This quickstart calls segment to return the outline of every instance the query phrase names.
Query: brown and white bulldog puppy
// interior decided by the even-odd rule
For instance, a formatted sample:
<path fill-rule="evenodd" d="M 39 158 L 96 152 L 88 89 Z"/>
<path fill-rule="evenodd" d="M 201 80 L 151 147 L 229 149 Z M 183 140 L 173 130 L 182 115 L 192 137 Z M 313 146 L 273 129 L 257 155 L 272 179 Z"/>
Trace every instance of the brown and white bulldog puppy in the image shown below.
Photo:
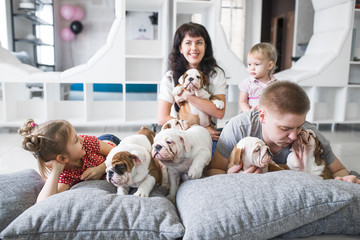
<path fill-rule="evenodd" d="M 212 101 L 218 109 L 224 109 L 224 102 L 215 96 L 209 93 L 206 89 L 205 80 L 206 76 L 200 71 L 196 69 L 188 69 L 178 80 L 179 84 L 173 90 L 173 96 L 180 95 L 186 90 L 187 94 L 194 95 L 201 98 L 207 99 Z M 179 113 L 178 118 L 186 121 L 191 125 L 197 124 L 207 128 L 211 123 L 211 117 L 207 114 L 201 111 L 191 104 L 185 101 L 178 104 L 180 105 Z"/>
<path fill-rule="evenodd" d="M 201 177 L 204 169 L 209 163 L 211 158 L 212 140 L 208 131 L 203 127 L 195 125 L 184 131 L 173 128 L 160 131 L 155 137 L 152 149 L 152 156 L 160 161 L 168 167 L 170 187 L 168 198 L 174 203 L 177 190 L 180 183 L 180 178 L 182 174 L 186 174 L 191 179 L 197 179 Z"/>
<path fill-rule="evenodd" d="M 251 166 L 255 166 L 261 169 L 263 173 L 268 171 L 268 166 L 272 161 L 273 156 L 271 152 L 269 147 L 260 139 L 255 137 L 245 137 L 238 142 L 235 146 L 230 155 L 229 160 L 228 169 L 235 165 L 240 165 L 242 162 L 242 171 L 246 170 Z"/>
<path fill-rule="evenodd" d="M 151 191 L 156 184 L 164 184 L 168 178 L 167 168 L 164 166 L 151 156 L 151 147 L 155 133 L 143 126 L 135 135 L 128 136 L 121 141 L 119 145 L 112 149 L 108 155 L 105 162 L 106 165 L 107 181 L 113 184 L 117 187 L 117 194 L 122 195 L 127 195 L 130 188 L 138 188 L 134 195 L 142 197 L 148 197 Z"/>
<path fill-rule="evenodd" d="M 306 172 L 316 176 L 322 177 L 324 179 L 332 179 L 333 176 L 330 170 L 321 156 L 323 152 L 323 148 L 319 140 L 316 136 L 314 132 L 311 130 L 302 129 L 297 139 L 293 142 L 292 146 L 291 151 L 287 158 L 287 165 L 289 169 L 294 170 Z"/>
<path fill-rule="evenodd" d="M 185 130 L 189 128 L 190 127 L 189 123 L 185 120 L 179 119 L 171 119 L 165 123 L 162 127 L 161 130 L 169 129 L 170 128 L 174 128 L 180 130 Z"/>

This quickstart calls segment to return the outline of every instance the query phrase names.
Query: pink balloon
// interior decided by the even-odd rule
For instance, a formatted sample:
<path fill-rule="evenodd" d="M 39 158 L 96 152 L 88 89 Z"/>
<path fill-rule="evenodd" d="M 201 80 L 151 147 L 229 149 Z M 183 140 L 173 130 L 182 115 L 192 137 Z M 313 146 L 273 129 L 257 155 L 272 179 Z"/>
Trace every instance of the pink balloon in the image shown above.
<path fill-rule="evenodd" d="M 82 20 L 84 16 L 84 12 L 82 8 L 77 6 L 75 6 L 74 9 L 74 14 L 72 18 L 72 20 L 78 20 L 78 21 Z"/>
<path fill-rule="evenodd" d="M 75 8 L 73 6 L 66 4 L 64 5 L 62 5 L 60 11 L 62 17 L 66 20 L 72 20 L 73 17 L 75 13 Z"/>
<path fill-rule="evenodd" d="M 71 30 L 70 28 L 64 28 L 63 30 L 62 28 L 61 34 L 61 38 L 65 41 L 69 42 L 73 40 L 75 36 L 75 35 Z"/>

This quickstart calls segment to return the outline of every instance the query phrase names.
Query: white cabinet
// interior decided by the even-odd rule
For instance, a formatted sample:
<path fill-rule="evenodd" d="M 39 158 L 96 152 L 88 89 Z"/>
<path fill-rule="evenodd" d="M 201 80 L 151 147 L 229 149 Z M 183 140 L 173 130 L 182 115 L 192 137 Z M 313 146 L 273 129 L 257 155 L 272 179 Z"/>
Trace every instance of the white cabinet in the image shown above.
<path fill-rule="evenodd" d="M 354 5 L 353 15 L 354 19 L 352 25 L 353 30 L 350 31 L 351 47 L 344 47 L 343 51 L 348 54 L 351 50 L 350 56 L 346 63 L 349 67 L 349 75 L 347 81 L 342 81 L 345 83 L 338 86 L 332 80 L 337 80 L 336 76 L 328 76 L 329 81 L 326 86 L 312 86 L 309 84 L 303 87 L 310 99 L 311 103 L 311 108 L 307 116 L 307 121 L 314 123 L 328 123 L 332 124 L 341 123 L 360 123 L 360 9 L 355 9 L 355 1 L 353 1 Z"/>
<path fill-rule="evenodd" d="M 360 84 L 360 9 L 355 7 L 354 12 L 354 20 L 353 24 L 352 41 L 351 56 L 350 63 L 349 84 Z"/>
<path fill-rule="evenodd" d="M 150 99 L 138 98 L 133 93 L 131 97 L 125 90 L 138 84 L 150 84 L 157 85 L 158 90 L 161 79 L 167 68 L 167 59 L 169 51 L 169 9 L 168 0 L 150 0 L 146 1 L 136 0 L 126 0 L 125 9 L 125 22 L 127 37 L 125 41 L 125 78 L 123 92 L 124 110 L 125 122 L 139 122 L 156 123 L 157 105 L 157 94 L 150 95 Z M 130 27 L 137 28 L 141 31 L 141 23 L 132 23 L 131 14 L 152 14 L 156 19 L 157 23 L 153 25 L 152 32 L 152 37 L 145 40 L 144 37 L 136 39 L 129 39 Z"/>

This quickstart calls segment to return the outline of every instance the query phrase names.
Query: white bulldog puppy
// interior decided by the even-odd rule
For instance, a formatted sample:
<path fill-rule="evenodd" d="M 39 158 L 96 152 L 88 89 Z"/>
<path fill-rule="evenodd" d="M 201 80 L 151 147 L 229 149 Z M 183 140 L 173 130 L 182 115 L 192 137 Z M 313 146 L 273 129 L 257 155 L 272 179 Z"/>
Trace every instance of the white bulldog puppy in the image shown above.
<path fill-rule="evenodd" d="M 293 142 L 292 146 L 291 151 L 287 158 L 287 165 L 289 169 L 294 170 L 306 172 L 311 174 L 317 176 L 321 177 L 325 179 L 332 179 L 333 177 L 332 173 L 325 163 L 325 161 L 321 156 L 323 152 L 322 146 L 320 142 L 313 131 L 311 130 L 302 129 L 297 139 Z"/>
<path fill-rule="evenodd" d="M 112 149 L 108 155 L 105 162 L 106 165 L 107 181 L 113 184 L 117 187 L 117 194 L 122 195 L 127 195 L 130 188 L 138 188 L 134 195 L 142 197 L 148 197 L 151 191 L 156 184 L 164 184 L 165 186 L 168 178 L 167 167 L 164 166 L 151 156 L 151 145 L 153 142 L 154 133 L 147 128 L 143 127 L 134 135 L 128 136 L 121 141 L 119 145 Z"/>
<path fill-rule="evenodd" d="M 179 84 L 173 89 L 173 95 L 176 96 L 181 95 L 185 90 L 187 94 L 194 95 L 201 98 L 207 99 L 212 101 L 218 109 L 224 109 L 224 102 L 217 97 L 209 93 L 206 89 L 207 85 L 205 80 L 206 76 L 200 71 L 196 69 L 189 69 L 178 79 Z M 201 111 L 191 104 L 185 101 L 180 103 L 179 108 L 180 106 L 179 115 L 179 119 L 187 120 L 190 125 L 198 124 L 204 127 L 211 125 L 211 117 L 207 114 Z"/>
<path fill-rule="evenodd" d="M 235 146 L 230 155 L 229 160 L 228 169 L 235 165 L 242 163 L 242 169 L 243 171 L 247 169 L 252 165 L 262 169 L 262 172 L 268 172 L 268 164 L 272 162 L 272 154 L 269 147 L 260 139 L 255 137 L 245 137 L 238 142 Z"/>
<path fill-rule="evenodd" d="M 197 179 L 201 177 L 204 169 L 209 163 L 211 159 L 212 141 L 210 134 L 205 128 L 197 125 L 195 125 L 184 131 L 173 128 L 160 131 L 154 138 L 154 143 L 152 147 L 152 156 L 160 161 L 165 165 L 168 166 L 170 186 L 169 195 L 167 196 L 170 201 L 175 202 L 175 198 L 178 187 L 180 183 L 180 178 L 182 174 L 187 174 L 190 179 Z"/>

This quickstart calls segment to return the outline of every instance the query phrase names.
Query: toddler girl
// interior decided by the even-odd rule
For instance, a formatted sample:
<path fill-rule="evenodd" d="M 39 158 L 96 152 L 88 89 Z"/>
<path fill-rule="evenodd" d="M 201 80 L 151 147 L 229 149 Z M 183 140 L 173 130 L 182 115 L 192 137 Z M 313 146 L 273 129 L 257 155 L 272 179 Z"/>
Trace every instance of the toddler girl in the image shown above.
<path fill-rule="evenodd" d="M 42 124 L 38 125 L 30 118 L 18 132 L 23 136 L 22 147 L 26 150 L 30 151 L 37 158 L 41 175 L 46 180 L 45 184 L 38 197 L 37 202 L 57 193 L 70 189 L 70 187 L 79 182 L 84 180 L 101 179 L 105 173 L 105 160 L 107 155 L 113 147 L 117 145 L 120 141 L 117 137 L 108 134 L 103 136 L 102 140 L 106 140 L 106 143 L 93 136 L 81 135 L 78 136 L 73 126 L 65 120 L 55 120 L 46 122 Z"/>
<path fill-rule="evenodd" d="M 254 110 L 256 110 L 258 106 L 261 93 L 266 86 L 272 83 L 276 80 L 272 74 L 273 74 L 276 67 L 277 56 L 277 52 L 275 48 L 272 44 L 268 43 L 258 43 L 252 47 L 248 54 L 247 62 L 249 63 L 247 68 L 250 75 L 250 78 L 243 81 L 239 84 L 239 88 L 240 92 L 239 97 L 239 105 L 240 109 L 244 112 Z"/>

